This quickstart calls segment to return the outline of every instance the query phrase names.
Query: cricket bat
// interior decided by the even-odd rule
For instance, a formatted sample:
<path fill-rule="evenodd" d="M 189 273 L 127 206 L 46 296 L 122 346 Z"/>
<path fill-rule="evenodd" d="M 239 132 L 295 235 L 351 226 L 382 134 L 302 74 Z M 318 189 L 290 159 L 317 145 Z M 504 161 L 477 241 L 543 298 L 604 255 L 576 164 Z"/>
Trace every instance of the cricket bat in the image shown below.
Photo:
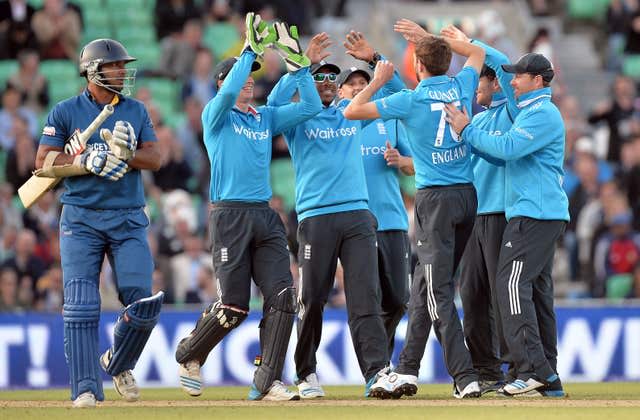
<path fill-rule="evenodd" d="M 48 191 L 55 187 L 62 178 L 57 178 L 43 177 L 32 175 L 18 190 L 18 194 L 23 206 L 27 209 L 33 205 L 37 201 Z M 84 147 L 93 133 L 98 130 L 105 120 L 114 112 L 114 107 L 108 103 L 98 115 L 85 130 L 78 134 L 78 138 Z"/>

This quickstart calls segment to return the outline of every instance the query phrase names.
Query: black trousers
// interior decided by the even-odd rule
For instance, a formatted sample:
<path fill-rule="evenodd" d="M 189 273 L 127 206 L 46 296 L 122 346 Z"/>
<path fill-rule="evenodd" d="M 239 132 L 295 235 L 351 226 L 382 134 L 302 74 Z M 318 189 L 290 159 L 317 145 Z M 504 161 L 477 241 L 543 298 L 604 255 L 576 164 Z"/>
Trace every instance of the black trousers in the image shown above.
<path fill-rule="evenodd" d="M 396 328 L 405 313 L 409 296 L 409 286 L 411 277 L 410 268 L 410 245 L 407 232 L 401 230 L 377 231 L 377 245 L 378 267 L 382 298 L 382 318 L 388 341 L 388 350 L 389 358 L 393 355 Z"/>
<path fill-rule="evenodd" d="M 218 281 L 220 298 L 223 304 L 248 311 L 251 291 L 251 278 L 264 296 L 264 310 L 270 308 L 272 298 L 285 288 L 293 286 L 293 280 L 291 275 L 285 228 L 278 214 L 265 203 L 223 202 L 215 202 L 210 213 L 211 245 L 215 275 Z"/>
<path fill-rule="evenodd" d="M 463 328 L 465 339 L 470 352 L 474 368 L 478 371 L 481 380 L 502 381 L 504 377 L 501 368 L 502 362 L 501 355 L 506 355 L 506 346 L 503 338 L 501 321 L 497 303 L 495 290 L 498 259 L 502 243 L 503 234 L 507 223 L 504 212 L 491 214 L 477 215 L 471 237 L 468 242 L 461 261 L 460 272 L 460 294 L 464 313 Z"/>
<path fill-rule="evenodd" d="M 497 300 L 502 320 L 505 342 L 519 378 L 525 380 L 534 375 L 543 380 L 555 374 L 557 367 L 557 328 L 553 302 L 552 266 L 557 241 L 565 230 L 566 222 L 558 220 L 540 220 L 524 217 L 516 217 L 509 220 L 503 236 L 497 271 L 496 286 Z"/>
<path fill-rule="evenodd" d="M 477 206 L 476 190 L 471 183 L 441 187 L 432 187 L 418 190 L 416 197 L 416 233 L 418 258 L 424 275 L 426 292 L 426 300 L 414 303 L 426 306 L 437 337 L 442 347 L 446 367 L 460 390 L 472 382 L 478 380 L 478 376 L 473 367 L 469 351 L 465 345 L 461 323 L 454 302 L 455 289 L 453 277 L 473 228 Z"/>
<path fill-rule="evenodd" d="M 316 371 L 316 353 L 321 339 L 323 310 L 334 282 L 338 257 L 344 269 L 344 284 L 349 327 L 355 351 L 362 374 L 367 381 L 388 364 L 387 338 L 381 316 L 381 294 L 378 273 L 376 242 L 376 220 L 368 210 L 357 210 L 309 217 L 300 223 L 298 229 L 299 254 L 298 259 L 300 267 L 298 341 L 294 356 L 297 378 L 303 378 Z"/>

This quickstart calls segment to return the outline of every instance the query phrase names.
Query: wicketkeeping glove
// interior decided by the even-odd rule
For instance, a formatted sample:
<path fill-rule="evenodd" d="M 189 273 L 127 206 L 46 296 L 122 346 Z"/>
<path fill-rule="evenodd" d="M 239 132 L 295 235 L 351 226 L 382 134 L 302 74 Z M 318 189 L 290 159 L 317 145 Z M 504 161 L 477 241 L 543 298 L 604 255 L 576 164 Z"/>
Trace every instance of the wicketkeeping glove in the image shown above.
<path fill-rule="evenodd" d="M 278 53 L 285 61 L 287 69 L 290 73 L 311 65 L 311 61 L 304 53 L 299 43 L 299 38 L 298 31 L 296 26 L 289 26 L 288 24 L 281 22 L 275 22 L 273 26 L 276 38 L 272 45 Z"/>
<path fill-rule="evenodd" d="M 249 48 L 259 56 L 264 54 L 265 47 L 271 44 L 275 38 L 275 34 L 272 27 L 271 27 L 261 19 L 260 15 L 250 12 L 246 14 L 245 25 L 245 34 L 246 38 L 243 50 L 244 49 Z"/>
<path fill-rule="evenodd" d="M 132 125 L 127 121 L 117 121 L 112 132 L 107 129 L 101 129 L 100 136 L 108 145 L 113 155 L 122 160 L 127 161 L 131 159 L 135 156 L 135 152 L 137 148 L 137 139 Z"/>
<path fill-rule="evenodd" d="M 128 169 L 128 165 L 122 160 L 114 156 L 112 153 L 104 151 L 91 151 L 87 150 L 79 157 L 81 158 L 80 162 L 89 172 L 101 177 L 107 178 L 112 181 L 116 181 L 123 177 Z"/>

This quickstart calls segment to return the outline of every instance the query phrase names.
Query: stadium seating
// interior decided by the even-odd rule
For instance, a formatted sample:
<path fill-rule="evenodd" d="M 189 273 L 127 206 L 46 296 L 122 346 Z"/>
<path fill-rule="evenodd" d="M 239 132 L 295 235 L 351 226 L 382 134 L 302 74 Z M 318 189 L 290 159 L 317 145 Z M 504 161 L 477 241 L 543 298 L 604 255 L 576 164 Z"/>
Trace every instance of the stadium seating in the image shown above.
<path fill-rule="evenodd" d="M 569 18 L 577 20 L 582 20 L 597 21 L 602 19 L 605 15 L 610 0 L 569 0 L 567 3 L 567 10 Z"/>
<path fill-rule="evenodd" d="M 623 72 L 624 74 L 637 80 L 640 80 L 640 54 L 636 55 L 625 55 L 623 62 Z"/>
<path fill-rule="evenodd" d="M 0 60 L 0 90 L 3 90 L 6 82 L 12 74 L 16 72 L 18 68 L 18 64 L 16 60 Z"/>

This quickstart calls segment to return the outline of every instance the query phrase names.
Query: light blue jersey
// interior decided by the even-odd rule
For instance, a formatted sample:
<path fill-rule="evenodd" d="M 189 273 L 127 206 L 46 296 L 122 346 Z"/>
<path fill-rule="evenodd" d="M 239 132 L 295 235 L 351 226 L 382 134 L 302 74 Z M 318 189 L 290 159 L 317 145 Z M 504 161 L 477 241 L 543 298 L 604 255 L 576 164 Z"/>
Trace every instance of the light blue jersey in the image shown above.
<path fill-rule="evenodd" d="M 350 101 L 343 98 L 338 104 L 326 106 L 313 118 L 291 128 L 283 131 L 293 162 L 296 178 L 296 211 L 300 221 L 308 217 L 347 211 L 368 209 L 368 196 L 361 152 L 361 128 L 372 121 L 353 121 L 345 118 L 343 112 Z M 284 76 L 273 89 L 268 99 L 267 104 L 288 103 L 296 90 L 288 76 Z M 393 78 L 379 91 L 381 95 L 389 94 L 404 87 L 396 71 Z"/>
<path fill-rule="evenodd" d="M 522 95 L 517 99 L 520 110 L 511 128 L 505 133 L 494 135 L 473 125 L 466 126 L 462 134 L 463 138 L 482 152 L 506 161 L 506 193 L 505 212 L 508 221 L 514 217 L 522 216 L 542 220 L 569 220 L 568 199 L 562 187 L 565 140 L 564 124 L 559 111 L 551 101 L 551 88 L 542 88 Z"/>
<path fill-rule="evenodd" d="M 474 39 L 473 43 L 483 47 L 486 53 L 485 65 L 494 70 L 502 91 L 493 95 L 491 104 L 485 111 L 475 115 L 471 123 L 485 131 L 499 135 L 509 130 L 515 117 L 519 112 L 512 87 L 510 83 L 514 75 L 506 72 L 502 69 L 501 64 L 509 64 L 509 59 L 499 51 Z M 498 164 L 494 161 L 490 162 L 479 154 L 472 153 L 471 160 L 474 176 L 474 185 L 477 191 L 478 205 L 477 214 L 503 213 L 505 209 L 505 170 L 504 163 Z"/>
<path fill-rule="evenodd" d="M 131 168 L 121 179 L 115 182 L 92 174 L 64 178 L 65 191 L 61 198 L 61 203 L 94 209 L 119 209 L 144 207 L 145 201 L 142 179 L 140 170 Z M 104 104 L 99 104 L 93 100 L 87 89 L 82 94 L 60 102 L 50 111 L 39 144 L 64 148 L 67 140 L 77 129 L 81 131 L 87 128 L 90 124 L 104 108 Z M 153 129 L 153 125 L 142 102 L 132 98 L 120 96 L 114 106 L 114 113 L 108 117 L 101 127 L 112 131 L 117 120 L 128 121 L 133 127 L 140 143 L 157 140 Z M 99 129 L 88 139 L 87 150 L 109 150 L 108 145 L 100 138 Z"/>
<path fill-rule="evenodd" d="M 270 184 L 271 141 L 274 135 L 297 125 L 317 114 L 321 109 L 321 102 L 308 69 L 304 68 L 288 76 L 292 79 L 300 93 L 301 101 L 278 107 L 270 106 L 250 107 L 246 114 L 234 106 L 238 95 L 250 74 L 252 64 L 256 57 L 254 53 L 246 50 L 232 68 L 217 94 L 205 107 L 202 114 L 204 140 L 211 166 L 210 201 L 223 201 L 266 202 L 273 196 Z"/>
<path fill-rule="evenodd" d="M 478 82 L 478 73 L 473 67 L 465 67 L 453 78 L 445 75 L 432 77 L 422 80 L 414 90 L 405 90 L 374 102 L 382 119 L 400 119 L 406 128 L 413 156 L 416 173 L 416 187 L 420 189 L 427 187 L 471 183 L 473 179 L 470 157 L 470 151 L 462 138 L 457 135 L 446 121 L 445 104 L 453 103 L 460 109 L 464 106 L 468 113 L 471 114 L 471 105 Z"/>
<path fill-rule="evenodd" d="M 411 156 L 411 152 L 403 125 L 397 120 L 384 121 L 377 119 L 362 129 L 362 143 L 360 147 L 362 156 L 369 198 L 369 208 L 378 221 L 378 231 L 395 230 L 408 230 L 408 218 L 402 197 L 398 177 L 398 169 L 387 165 L 384 155 L 387 141 L 404 156 Z"/>

